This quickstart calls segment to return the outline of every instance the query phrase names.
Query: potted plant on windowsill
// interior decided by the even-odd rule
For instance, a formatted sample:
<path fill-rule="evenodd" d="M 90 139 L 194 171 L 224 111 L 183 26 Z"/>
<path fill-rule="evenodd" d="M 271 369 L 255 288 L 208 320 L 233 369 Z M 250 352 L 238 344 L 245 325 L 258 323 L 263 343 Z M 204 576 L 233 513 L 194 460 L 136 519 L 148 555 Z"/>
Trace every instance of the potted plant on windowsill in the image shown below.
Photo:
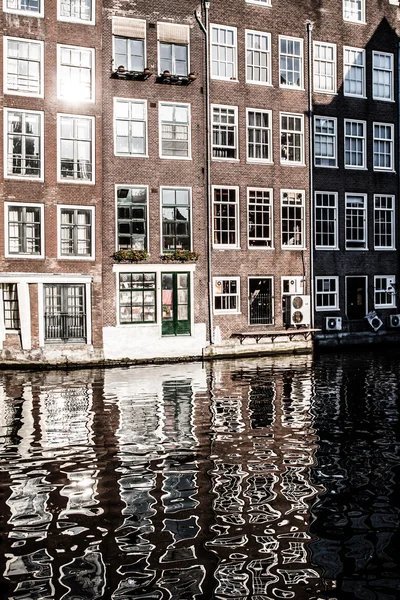
<path fill-rule="evenodd" d="M 128 249 L 124 250 L 119 250 L 112 254 L 113 260 L 118 263 L 125 262 L 135 263 L 143 261 L 147 259 L 149 255 L 147 250 L 139 250 Z"/>
<path fill-rule="evenodd" d="M 165 262 L 179 262 L 183 263 L 190 262 L 196 262 L 199 258 L 199 253 L 193 251 L 178 249 L 173 252 L 164 254 L 160 256 L 160 259 Z"/>

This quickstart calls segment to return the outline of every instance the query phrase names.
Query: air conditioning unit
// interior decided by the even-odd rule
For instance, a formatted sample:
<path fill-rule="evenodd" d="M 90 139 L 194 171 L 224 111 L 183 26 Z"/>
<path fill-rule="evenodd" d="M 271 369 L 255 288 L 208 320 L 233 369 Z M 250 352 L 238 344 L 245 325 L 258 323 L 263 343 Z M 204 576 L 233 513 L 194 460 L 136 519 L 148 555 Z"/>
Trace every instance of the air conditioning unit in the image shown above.
<path fill-rule="evenodd" d="M 400 328 L 400 314 L 391 314 L 393 315 L 389 315 L 389 326 L 392 328 Z"/>
<path fill-rule="evenodd" d="M 326 317 L 325 320 L 325 327 L 326 331 L 341 331 L 342 329 L 342 318 L 340 317 Z"/>
<path fill-rule="evenodd" d="M 371 327 L 374 331 L 378 331 L 383 324 L 382 320 L 380 319 L 375 311 L 370 311 L 365 317 Z"/>
<path fill-rule="evenodd" d="M 310 295 L 292 295 L 287 297 L 286 308 L 286 325 L 290 326 L 291 325 L 298 326 L 303 325 L 307 326 L 310 325 L 311 318 L 310 301 Z"/>

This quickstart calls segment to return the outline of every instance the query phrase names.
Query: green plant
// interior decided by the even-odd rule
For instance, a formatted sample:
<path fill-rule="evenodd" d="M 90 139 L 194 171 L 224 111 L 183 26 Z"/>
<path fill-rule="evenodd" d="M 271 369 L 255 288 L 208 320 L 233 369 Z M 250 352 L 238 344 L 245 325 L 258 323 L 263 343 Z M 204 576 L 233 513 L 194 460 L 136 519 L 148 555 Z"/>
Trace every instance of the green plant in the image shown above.
<path fill-rule="evenodd" d="M 199 253 L 194 251 L 184 250 L 176 250 L 173 252 L 161 255 L 161 260 L 168 262 L 172 261 L 179 262 L 196 262 L 199 258 Z"/>
<path fill-rule="evenodd" d="M 148 259 L 148 254 L 147 250 L 135 250 L 129 249 L 131 250 L 119 250 L 114 253 L 111 257 L 117 262 L 139 262 Z"/>

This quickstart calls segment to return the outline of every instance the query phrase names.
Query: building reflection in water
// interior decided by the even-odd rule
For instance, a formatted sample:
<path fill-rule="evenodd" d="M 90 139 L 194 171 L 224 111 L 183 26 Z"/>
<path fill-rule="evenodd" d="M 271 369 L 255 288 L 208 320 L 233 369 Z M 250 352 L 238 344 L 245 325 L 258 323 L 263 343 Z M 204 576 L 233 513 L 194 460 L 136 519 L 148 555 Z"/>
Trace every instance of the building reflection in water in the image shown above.
<path fill-rule="evenodd" d="M 366 400 L 360 401 L 360 377 L 357 384 L 347 363 L 321 360 L 315 369 L 307 356 L 272 359 L 145 367 L 64 373 L 2 373 L 0 395 L 0 510 L 2 514 L 0 556 L 2 597 L 11 600 L 60 600 L 195 599 L 311 600 L 340 597 L 335 585 L 358 598 L 367 598 L 358 570 L 372 567 L 386 572 L 393 563 L 389 548 L 398 513 L 390 494 L 381 487 L 392 479 L 399 451 L 396 438 L 398 381 L 379 385 L 386 395 L 380 406 L 371 399 L 377 394 L 376 373 L 365 366 L 361 384 Z M 375 432 L 368 433 L 367 419 L 377 423 Z M 351 438 L 342 438 L 344 429 L 353 427 Z M 354 577 L 343 575 L 348 565 L 352 565 Z M 393 596 L 376 594 L 376 598 L 387 600 Z"/>

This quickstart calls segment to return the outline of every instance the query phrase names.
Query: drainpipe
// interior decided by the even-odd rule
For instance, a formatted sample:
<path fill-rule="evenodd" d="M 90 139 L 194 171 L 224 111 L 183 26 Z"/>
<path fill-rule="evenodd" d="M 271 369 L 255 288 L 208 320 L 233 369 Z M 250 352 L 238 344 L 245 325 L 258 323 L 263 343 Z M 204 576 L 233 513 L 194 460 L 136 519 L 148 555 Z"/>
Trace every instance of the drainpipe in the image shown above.
<path fill-rule="evenodd" d="M 307 32 L 308 56 L 308 117 L 309 115 L 308 124 L 309 128 L 308 137 L 308 141 L 309 149 L 308 153 L 309 169 L 309 187 L 310 209 L 309 213 L 310 217 L 310 306 L 311 316 L 310 323 L 312 329 L 314 326 L 314 266 L 313 262 L 314 242 L 314 195 L 313 166 L 314 155 L 313 148 L 314 137 L 313 134 L 313 107 L 312 100 L 313 80 L 312 57 L 312 36 L 313 22 L 306 22 Z"/>
<path fill-rule="evenodd" d="M 398 55 L 397 59 L 398 61 L 397 66 L 398 76 L 397 80 L 398 84 L 398 91 L 397 89 L 398 97 L 398 119 L 397 124 L 398 134 L 398 143 L 399 161 L 400 157 L 400 82 L 400 42 L 398 42 Z M 397 296 L 396 303 L 396 311 L 398 308 L 399 297 L 400 283 L 400 273 L 399 264 L 398 265 L 398 271 L 396 279 L 396 283 L 395 292 Z M 400 169 L 400 165 L 399 163 L 397 171 L 399 190 L 399 199 L 400 197 L 400 177 L 399 173 Z M 395 224 L 394 229 L 397 233 L 397 228 Z M 399 262 L 399 256 L 397 252 L 398 262 Z M 396 210 L 395 215 L 397 216 Z M 398 239 L 396 243 L 398 244 Z"/>
<path fill-rule="evenodd" d="M 201 19 L 201 6 L 196 11 L 196 18 L 205 36 L 205 68 L 206 112 L 206 197 L 207 219 L 207 265 L 208 287 L 208 311 L 209 339 L 210 345 L 214 345 L 213 308 L 212 271 L 212 212 L 211 179 L 211 142 L 210 138 L 211 132 L 210 119 L 211 121 L 210 100 L 210 58 L 209 35 L 209 12 L 211 0 L 203 0 L 203 4 L 205 13 L 205 24 Z"/>

